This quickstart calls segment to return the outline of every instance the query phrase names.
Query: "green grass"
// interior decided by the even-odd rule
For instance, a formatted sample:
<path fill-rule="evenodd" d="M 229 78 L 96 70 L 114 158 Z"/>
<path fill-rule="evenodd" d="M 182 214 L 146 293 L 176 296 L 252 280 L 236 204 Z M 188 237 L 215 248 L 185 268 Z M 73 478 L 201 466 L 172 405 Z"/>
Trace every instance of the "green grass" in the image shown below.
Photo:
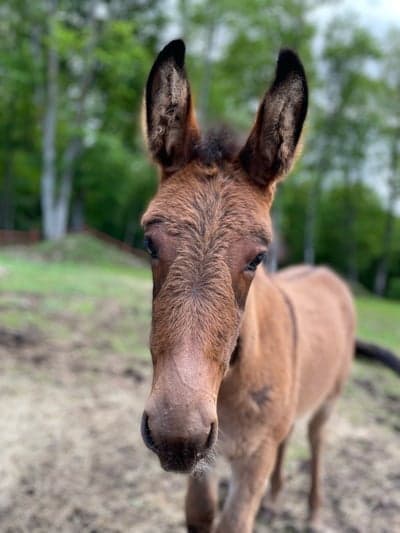
<path fill-rule="evenodd" d="M 65 262 L 59 263 L 46 263 L 22 257 L 13 257 L 2 253 L 0 257 L 0 265 L 5 268 L 6 274 L 0 277 L 0 291 L 24 292 L 42 294 L 70 294 L 90 296 L 110 296 L 124 294 L 127 289 L 134 288 L 139 284 L 150 281 L 150 273 L 148 268 L 135 266 L 129 267 L 124 267 L 117 265 L 93 265 L 82 263 Z"/>
<path fill-rule="evenodd" d="M 356 303 L 358 315 L 358 334 L 360 338 L 381 344 L 391 349 L 400 354 L 400 302 L 389 301 L 371 296 L 367 297 L 363 296 L 356 299 Z"/>
<path fill-rule="evenodd" d="M 0 264 L 6 271 L 6 276 L 0 276 L 0 290 L 46 294 L 75 294 L 89 296 L 108 296 L 120 292 L 124 293 L 132 285 L 150 280 L 150 273 L 148 267 L 140 260 L 87 235 L 72 235 L 61 241 L 53 242 L 45 242 L 32 246 L 3 248 L 0 254 Z"/>
<path fill-rule="evenodd" d="M 129 292 L 139 290 L 137 286 L 150 283 L 150 273 L 148 267 L 140 260 L 100 241 L 87 235 L 72 235 L 60 241 L 54 242 L 43 242 L 32 246 L 3 248 L 0 254 L 0 265 L 6 270 L 6 275 L 0 276 L 0 291 L 7 291 L 33 293 L 45 295 L 72 295 L 86 297 L 112 296 L 123 297 Z M 86 300 L 81 301 L 83 307 L 89 305 Z"/>
<path fill-rule="evenodd" d="M 36 246 L 3 249 L 0 254 L 0 325 L 20 330 L 34 327 L 45 333 L 46 337 L 56 341 L 68 341 L 78 332 L 88 341 L 87 356 L 96 355 L 96 346 L 102 345 L 109 347 L 102 350 L 129 356 L 133 353 L 140 358 L 148 357 L 147 345 L 151 303 L 151 273 L 147 267 L 127 254 L 121 260 L 121 252 L 85 235 L 83 239 L 69 238 L 58 243 L 41 243 Z M 58 259 L 48 260 L 49 255 L 53 258 L 56 250 Z"/>
<path fill-rule="evenodd" d="M 101 326 L 96 336 L 108 340 L 112 349 L 119 353 L 128 352 L 134 344 L 142 354 L 146 351 L 147 336 L 150 320 L 151 276 L 149 268 L 134 258 L 86 235 L 69 237 L 57 243 L 42 243 L 28 247 L 3 248 L 0 254 L 0 318 L 1 324 L 16 328 L 33 325 L 51 332 L 54 336 L 67 336 L 69 331 L 68 320 L 72 323 L 81 321 L 99 327 L 92 318 L 102 313 L 102 309 L 110 305 L 119 306 L 121 310 L 112 332 L 102 332 Z M 400 354 L 400 304 L 370 296 L 361 295 L 356 298 L 358 314 L 358 334 L 361 338 L 381 344 Z"/>

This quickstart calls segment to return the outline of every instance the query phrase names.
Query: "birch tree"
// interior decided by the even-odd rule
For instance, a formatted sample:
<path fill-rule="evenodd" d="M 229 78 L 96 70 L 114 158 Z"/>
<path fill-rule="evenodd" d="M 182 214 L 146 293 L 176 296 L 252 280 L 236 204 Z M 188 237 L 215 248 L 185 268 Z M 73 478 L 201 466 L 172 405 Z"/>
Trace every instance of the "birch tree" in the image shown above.
<path fill-rule="evenodd" d="M 73 107 L 73 131 L 60 157 L 60 161 L 57 161 L 57 124 L 60 102 L 60 55 L 57 23 L 60 12 L 58 8 L 58 0 L 50 0 L 47 15 L 47 36 L 45 49 L 46 65 L 46 75 L 43 106 L 44 110 L 42 134 L 42 153 L 43 167 L 41 181 L 41 198 L 43 222 L 43 233 L 45 238 L 53 240 L 63 237 L 67 230 L 68 219 L 75 164 L 83 148 L 82 130 L 86 116 L 86 102 L 93 80 L 95 68 L 94 53 L 97 37 L 96 1 L 88 3 L 88 19 L 89 35 L 83 51 L 83 59 L 84 66 L 78 80 L 76 88 L 77 95 Z"/>

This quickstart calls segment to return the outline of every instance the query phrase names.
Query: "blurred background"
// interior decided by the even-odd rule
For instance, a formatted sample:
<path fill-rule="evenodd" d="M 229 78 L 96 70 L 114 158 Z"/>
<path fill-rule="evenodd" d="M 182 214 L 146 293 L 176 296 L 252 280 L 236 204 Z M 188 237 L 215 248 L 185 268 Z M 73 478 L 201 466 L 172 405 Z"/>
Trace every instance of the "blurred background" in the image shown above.
<path fill-rule="evenodd" d="M 243 136 L 249 131 L 260 99 L 272 79 L 279 48 L 293 47 L 303 60 L 310 84 L 310 106 L 305 133 L 303 154 L 289 178 L 280 185 L 273 212 L 276 240 L 268 262 L 271 269 L 297 262 L 329 264 L 351 282 L 356 295 L 360 336 L 400 352 L 400 3 L 394 0 L 279 0 L 0 0 L 0 449 L 0 531 L 135 531 L 142 532 L 183 531 L 183 478 L 161 472 L 155 458 L 142 446 L 137 426 L 151 378 L 147 342 L 150 317 L 151 276 L 142 249 L 140 217 L 157 186 L 157 176 L 144 150 L 140 122 L 143 88 L 155 55 L 171 39 L 183 36 L 187 45 L 187 68 L 203 129 L 226 123 Z M 387 370 L 357 362 L 337 416 L 328 458 L 326 520 L 332 531 L 400 531 L 399 448 L 399 381 Z M 303 435 L 291 447 L 288 464 L 289 487 L 281 516 L 273 524 L 272 531 L 298 531 L 305 514 L 307 449 Z M 261 514 L 256 531 L 265 531 L 266 518 Z"/>
<path fill-rule="evenodd" d="M 279 258 L 282 264 L 304 261 L 330 264 L 346 276 L 380 295 L 400 298 L 400 154 L 400 10 L 396 2 L 359 0 L 351 3 L 353 11 L 347 9 L 348 3 L 287 0 L 280 2 L 261 0 L 238 1 L 152 0 L 99 1 L 47 0 L 1 0 L 0 15 L 1 44 L 0 127 L 3 135 L 0 150 L 0 228 L 4 230 L 36 230 L 43 239 L 56 239 L 89 226 L 138 248 L 142 243 L 139 218 L 156 187 L 156 177 L 143 149 L 140 124 L 141 101 L 146 77 L 156 53 L 171 38 L 182 36 L 187 40 L 188 54 L 187 63 L 202 126 L 208 128 L 218 123 L 229 124 L 242 134 L 249 131 L 260 98 L 271 80 L 279 47 L 288 46 L 297 50 L 305 64 L 311 88 L 311 102 L 303 156 L 294 174 L 281 188 L 275 208 L 275 223 L 281 244 Z"/>

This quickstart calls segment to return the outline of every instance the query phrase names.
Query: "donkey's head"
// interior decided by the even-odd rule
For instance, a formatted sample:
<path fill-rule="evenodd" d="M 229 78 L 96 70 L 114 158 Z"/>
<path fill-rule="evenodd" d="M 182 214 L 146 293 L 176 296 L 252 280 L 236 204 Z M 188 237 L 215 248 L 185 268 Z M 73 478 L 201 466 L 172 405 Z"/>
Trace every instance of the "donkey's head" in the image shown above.
<path fill-rule="evenodd" d="M 151 155 L 160 168 L 160 185 L 142 220 L 153 273 L 153 312 L 150 345 L 154 368 L 152 388 L 142 420 L 142 432 L 145 444 L 159 456 L 162 465 L 166 470 L 191 471 L 200 460 L 207 457 L 217 438 L 217 419 L 216 404 L 221 383 L 229 369 L 230 359 L 235 347 L 248 292 L 257 267 L 262 261 L 271 237 L 270 209 L 276 182 L 289 171 L 294 158 L 307 108 L 307 86 L 303 66 L 293 51 L 285 50 L 280 53 L 274 82 L 262 100 L 253 129 L 243 147 L 236 149 L 219 139 L 202 140 L 193 109 L 189 85 L 184 68 L 185 47 L 181 40 L 171 42 L 161 51 L 152 68 L 147 82 L 145 107 L 147 141 Z"/>

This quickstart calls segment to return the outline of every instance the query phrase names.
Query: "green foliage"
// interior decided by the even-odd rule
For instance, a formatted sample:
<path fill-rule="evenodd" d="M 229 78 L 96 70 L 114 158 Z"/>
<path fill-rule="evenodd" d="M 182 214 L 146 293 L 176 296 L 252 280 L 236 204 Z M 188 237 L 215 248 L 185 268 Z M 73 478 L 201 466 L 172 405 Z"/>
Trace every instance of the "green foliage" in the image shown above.
<path fill-rule="evenodd" d="M 378 267 L 385 258 L 389 278 L 388 294 L 396 297 L 400 266 L 400 224 L 396 212 L 400 191 L 400 109 L 398 96 L 400 85 L 400 31 L 394 27 L 381 43 L 359 24 L 356 15 L 338 10 L 321 33 L 315 13 L 320 4 L 314 0 L 254 0 L 242 1 L 180 0 L 167 12 L 162 0 L 109 0 L 94 11 L 92 0 L 58 0 L 56 11 L 49 16 L 50 3 L 45 0 L 2 0 L 0 7 L 0 129 L 3 138 L 0 147 L 0 227 L 22 229 L 41 227 L 40 180 L 42 169 L 42 131 L 47 52 L 50 45 L 56 49 L 60 58 L 57 116 L 56 162 L 58 175 L 63 172 L 65 150 L 74 138 L 81 138 L 83 148 L 74 164 L 70 224 L 85 223 L 139 247 L 141 242 L 140 216 L 157 186 L 156 172 L 147 159 L 139 137 L 143 89 L 152 60 L 173 28 L 186 38 L 188 50 L 187 65 L 202 125 L 231 124 L 245 136 L 249 130 L 261 97 L 271 81 L 279 47 L 296 48 L 305 64 L 310 86 L 310 108 L 306 129 L 304 154 L 294 173 L 279 188 L 275 212 L 284 247 L 283 263 L 307 260 L 328 263 L 344 274 L 372 288 Z M 388 201 L 378 197 L 373 181 L 388 184 Z M 393 214 L 393 229 L 387 233 L 388 212 Z"/>
<path fill-rule="evenodd" d="M 99 136 L 95 144 L 88 148 L 77 169 L 76 194 L 81 196 L 84 202 L 86 219 L 88 224 L 121 239 L 125 238 L 124 231 L 131 231 L 133 242 L 138 242 L 140 233 L 136 227 L 133 231 L 130 226 L 136 219 L 139 224 L 140 214 L 153 193 L 156 185 L 155 172 L 141 153 L 132 156 L 132 151 L 123 144 L 121 139 L 114 135 L 103 134 Z"/>
<path fill-rule="evenodd" d="M 203 43 L 200 53 L 194 54 L 196 60 L 195 66 L 190 69 L 198 89 L 198 100 L 201 117 L 205 125 L 213 126 L 216 118 L 237 127 L 248 129 L 254 117 L 256 105 L 266 89 L 273 75 L 274 67 L 279 49 L 283 47 L 291 47 L 297 50 L 309 65 L 309 77 L 313 78 L 313 69 L 311 65 L 311 41 L 316 29 L 307 18 L 314 1 L 286 0 L 282 2 L 259 0 L 249 0 L 248 2 L 230 1 L 215 2 L 208 0 L 203 2 L 185 1 L 186 17 L 184 23 L 185 33 L 191 38 L 196 37 Z"/>
<path fill-rule="evenodd" d="M 355 219 L 355 229 L 356 241 L 351 253 L 355 255 L 358 269 L 360 273 L 360 278 L 367 286 L 371 286 L 369 266 L 378 255 L 380 250 L 380 236 L 384 221 L 384 211 L 375 194 L 366 186 L 359 182 L 348 188 L 337 184 L 325 194 L 322 201 L 318 229 L 317 258 L 318 262 L 329 263 L 336 269 L 342 272 L 346 270 L 348 250 L 346 246 L 346 242 L 343 238 L 343 232 L 346 227 L 348 215 L 348 204 L 349 200 L 357 211 Z"/>
<path fill-rule="evenodd" d="M 78 198 L 85 203 L 84 210 L 87 214 L 87 222 L 120 238 L 129 237 L 137 245 L 141 238 L 139 228 L 133 227 L 132 216 L 139 218 L 139 214 L 155 187 L 155 175 L 144 159 L 143 150 L 137 140 L 140 134 L 140 111 L 143 88 L 154 50 L 157 35 L 163 22 L 158 1 L 153 0 L 145 7 L 141 1 L 129 0 L 122 5 L 116 1 L 108 2 L 101 18 L 92 9 L 93 4 L 86 0 L 80 3 L 62 0 L 57 3 L 57 10 L 52 18 L 48 17 L 49 4 L 43 0 L 30 4 L 23 0 L 15 2 L 6 1 L 2 3 L 0 55 L 0 69 L 7 74 L 0 88 L 0 127 L 5 133 L 0 150 L 0 226 L 21 229 L 40 226 L 40 189 L 43 106 L 47 50 L 50 45 L 57 50 L 60 59 L 57 116 L 57 167 L 61 173 L 64 165 L 62 153 L 74 137 L 83 137 L 83 151 L 74 169 L 73 202 Z M 82 92 L 86 95 L 81 104 Z M 88 72 L 93 73 L 85 79 Z"/>
<path fill-rule="evenodd" d="M 281 218 L 279 226 L 280 232 L 280 237 L 283 241 L 283 256 L 282 261 L 284 265 L 302 262 L 303 258 L 304 235 L 306 222 L 305 216 L 311 183 L 309 179 L 305 179 L 300 173 L 296 172 L 280 185 L 277 201 L 280 203 L 275 206 L 281 214 Z"/>
<path fill-rule="evenodd" d="M 358 318 L 358 334 L 360 338 L 386 346 L 391 349 L 396 353 L 400 353 L 400 330 L 397 325 L 400 320 L 400 307 L 398 302 L 389 302 L 379 298 L 371 297 L 361 297 L 356 299 Z"/>
<path fill-rule="evenodd" d="M 388 297 L 393 299 L 400 300 L 400 277 L 393 277 L 390 281 L 389 287 L 388 290 Z"/>

